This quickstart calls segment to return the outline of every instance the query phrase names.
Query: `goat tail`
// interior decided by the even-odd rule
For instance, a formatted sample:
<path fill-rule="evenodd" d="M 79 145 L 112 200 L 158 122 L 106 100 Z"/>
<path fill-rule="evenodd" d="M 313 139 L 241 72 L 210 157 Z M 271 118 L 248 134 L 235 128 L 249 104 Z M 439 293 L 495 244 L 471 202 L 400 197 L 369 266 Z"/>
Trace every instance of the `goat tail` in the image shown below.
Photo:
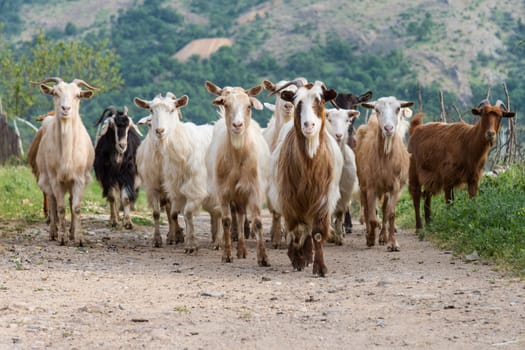
<path fill-rule="evenodd" d="M 409 130 L 409 136 L 413 136 L 412 135 L 414 131 L 418 126 L 422 125 L 422 121 L 424 117 L 424 113 L 422 112 L 418 112 L 412 119 Z"/>

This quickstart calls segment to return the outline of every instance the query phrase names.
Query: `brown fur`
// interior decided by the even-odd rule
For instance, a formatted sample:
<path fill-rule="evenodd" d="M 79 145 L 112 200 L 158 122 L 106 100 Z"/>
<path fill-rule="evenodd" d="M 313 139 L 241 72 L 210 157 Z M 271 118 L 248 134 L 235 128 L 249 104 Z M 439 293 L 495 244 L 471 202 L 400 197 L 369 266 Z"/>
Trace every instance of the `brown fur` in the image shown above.
<path fill-rule="evenodd" d="M 215 160 L 215 178 L 218 198 L 221 206 L 224 230 L 224 247 L 222 260 L 226 262 L 232 262 L 231 252 L 232 214 L 237 218 L 236 222 L 238 235 L 237 258 L 246 258 L 247 252 L 243 228 L 247 214 L 251 215 L 252 223 L 252 230 L 257 238 L 257 260 L 259 266 L 269 266 L 269 261 L 266 254 L 262 232 L 261 210 L 263 193 L 265 189 L 261 187 L 261 177 L 268 175 L 259 173 L 259 158 L 265 150 L 264 158 L 267 162 L 269 155 L 269 150 L 260 149 L 255 138 L 259 137 L 262 146 L 268 147 L 256 122 L 251 120 L 251 107 L 262 109 L 259 101 L 254 98 L 261 90 L 260 85 L 248 90 L 237 87 L 222 89 L 210 82 L 207 82 L 207 88 L 210 93 L 220 96 L 213 103 L 224 108 L 224 118 L 228 136 L 219 145 L 214 145 L 212 139 L 212 146 L 219 146 Z M 239 103 L 246 108 L 243 123 L 244 130 L 242 144 L 233 141 L 231 131 L 233 120 L 232 112 Z"/>
<path fill-rule="evenodd" d="M 421 229 L 422 225 L 419 210 L 420 197 L 423 193 L 425 200 L 425 219 L 427 223 L 431 220 L 431 196 L 444 190 L 447 203 L 453 201 L 453 188 L 467 182 L 470 197 L 476 196 L 478 189 L 478 184 L 491 147 L 499 130 L 502 116 L 512 117 L 514 113 L 506 112 L 499 107 L 487 105 L 479 109 L 474 109 L 472 113 L 480 115 L 480 120 L 473 125 L 462 122 L 449 124 L 433 122 L 422 125 L 423 113 L 418 113 L 413 119 L 410 126 L 410 137 L 408 149 L 411 154 L 409 187 L 413 200 L 416 218 L 416 228 Z M 487 132 L 492 133 L 492 139 L 487 139 Z"/>
<path fill-rule="evenodd" d="M 38 151 L 39 146 L 44 132 L 44 128 L 40 128 L 37 132 L 32 142 L 28 151 L 27 159 L 30 166 L 32 170 L 32 172 L 38 182 L 39 175 L 40 173 L 37 165 L 36 158 Z M 45 192 L 43 192 L 43 211 L 45 218 L 46 216 L 46 221 L 49 221 L 48 210 L 48 201 Z"/>
<path fill-rule="evenodd" d="M 301 131 L 300 123 L 302 102 L 295 103 L 294 126 L 287 135 L 281 146 L 277 167 L 278 173 L 279 202 L 282 203 L 282 214 L 289 232 L 289 241 L 288 255 L 295 269 L 300 270 L 312 261 L 312 246 L 314 247 L 315 253 L 313 268 L 313 273 L 324 277 L 327 271 L 324 261 L 323 242 L 328 239 L 330 227 L 330 212 L 328 200 L 330 185 L 334 176 L 334 162 L 325 138 L 325 129 L 326 118 L 324 105 L 327 98 L 322 96 L 322 100 L 316 102 L 314 109 L 315 113 L 322 119 L 321 128 L 319 132 L 319 147 L 313 158 L 308 157 L 306 147 L 307 141 Z"/>
<path fill-rule="evenodd" d="M 387 227 L 383 225 L 379 239 L 380 245 L 388 242 L 387 249 L 393 251 L 400 249 L 395 238 L 395 207 L 402 188 L 408 181 L 409 155 L 403 142 L 397 134 L 393 135 L 391 152 L 387 155 L 384 151 L 384 138 L 376 118 L 371 118 L 367 124 L 360 127 L 357 132 L 356 165 L 361 194 L 361 205 L 365 210 L 365 219 L 367 230 L 367 243 L 369 247 L 375 245 L 375 230 L 379 225 L 376 214 L 376 199 L 383 197 L 383 217 L 388 219 L 389 233 L 388 238 L 386 233 Z"/>

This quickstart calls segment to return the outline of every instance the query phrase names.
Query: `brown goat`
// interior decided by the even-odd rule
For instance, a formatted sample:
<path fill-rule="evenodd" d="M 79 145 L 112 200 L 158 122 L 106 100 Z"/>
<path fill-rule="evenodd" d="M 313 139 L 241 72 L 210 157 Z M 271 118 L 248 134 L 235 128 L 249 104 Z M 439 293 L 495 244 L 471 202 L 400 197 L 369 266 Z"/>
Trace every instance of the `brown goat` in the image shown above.
<path fill-rule="evenodd" d="M 205 85 L 208 92 L 216 96 L 213 102 L 219 109 L 222 118 L 215 123 L 213 135 L 206 158 L 206 164 L 208 172 L 208 188 L 210 192 L 218 201 L 221 207 L 224 238 L 223 262 L 232 262 L 231 234 L 232 230 L 232 209 L 237 218 L 238 241 L 237 246 L 237 258 L 246 258 L 247 252 L 243 227 L 247 215 L 251 217 L 253 231 L 257 240 L 257 261 L 259 266 L 270 266 L 266 252 L 264 240 L 262 234 L 262 223 L 261 214 L 263 202 L 266 191 L 269 166 L 270 151 L 257 122 L 252 119 L 252 107 L 261 111 L 263 107 L 260 101 L 255 98 L 263 88 L 259 85 L 247 90 L 240 87 L 225 87 L 221 88 L 208 80 Z"/>
<path fill-rule="evenodd" d="M 420 200 L 422 193 L 425 200 L 424 209 L 426 224 L 431 221 L 431 196 L 435 195 L 444 190 L 446 203 L 450 203 L 453 199 L 453 189 L 463 183 L 467 183 L 469 196 L 474 197 L 478 190 L 478 183 L 490 149 L 494 143 L 500 128 L 502 118 L 515 117 L 515 112 L 507 112 L 505 108 L 501 108 L 502 102 L 498 101 L 494 107 L 485 100 L 476 108 L 472 109 L 472 114 L 480 116 L 479 121 L 473 125 L 462 122 L 448 124 L 437 122 L 433 122 L 422 125 L 423 113 L 418 113 L 411 122 L 408 150 L 411 154 L 409 173 L 409 188 L 414 204 L 416 223 L 416 229 L 422 229 L 422 224 L 420 214 Z"/>
<path fill-rule="evenodd" d="M 395 237 L 395 208 L 403 186 L 407 183 L 408 177 L 409 155 L 403 142 L 396 131 L 399 119 L 398 115 L 402 107 L 411 107 L 413 102 L 402 102 L 393 97 L 382 97 L 376 101 L 362 104 L 366 108 L 373 108 L 378 118 L 370 118 L 368 124 L 362 125 L 357 132 L 356 163 L 361 195 L 361 206 L 365 209 L 366 235 L 366 242 L 369 247 L 375 245 L 376 229 L 379 225 L 376 213 L 376 202 L 378 197 L 383 199 L 382 209 L 383 215 L 388 221 L 388 226 L 383 224 L 379 238 L 379 245 L 387 244 L 387 251 L 399 251 L 399 245 Z"/>
<path fill-rule="evenodd" d="M 295 109 L 293 122 L 286 124 L 281 132 L 283 138 L 272 154 L 272 174 L 269 195 L 272 207 L 282 215 L 286 223 L 288 247 L 288 255 L 295 270 L 301 270 L 313 260 L 313 273 L 323 277 L 328 271 L 324 261 L 323 243 L 330 235 L 330 219 L 340 196 L 339 185 L 343 160 L 338 145 L 326 129 L 325 103 L 335 98 L 336 94 L 334 90 L 328 90 L 321 81 L 314 84 L 307 84 L 298 88 L 297 92 L 283 91 L 280 96 L 286 101 L 293 102 Z M 312 243 L 316 254 L 312 260 Z"/>

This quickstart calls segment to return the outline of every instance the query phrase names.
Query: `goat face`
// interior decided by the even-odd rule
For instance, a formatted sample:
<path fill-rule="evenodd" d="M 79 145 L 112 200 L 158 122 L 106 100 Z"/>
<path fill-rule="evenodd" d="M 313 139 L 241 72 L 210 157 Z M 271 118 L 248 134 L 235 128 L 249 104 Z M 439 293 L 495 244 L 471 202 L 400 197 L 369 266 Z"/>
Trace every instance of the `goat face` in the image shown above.
<path fill-rule="evenodd" d="M 389 138 L 393 137 L 397 127 L 400 117 L 401 108 L 410 107 L 413 105 L 413 102 L 399 102 L 396 98 L 391 96 L 392 97 L 383 97 L 374 102 L 367 103 L 363 103 L 362 106 L 370 109 L 374 109 L 377 117 L 378 123 L 384 137 Z"/>
<path fill-rule="evenodd" d="M 329 124 L 329 128 L 328 129 L 330 133 L 341 147 L 346 143 L 346 137 L 348 134 L 348 130 L 360 113 L 359 111 L 351 109 L 348 110 L 344 109 L 330 109 L 326 111 L 326 113 Z"/>
<path fill-rule="evenodd" d="M 484 105 L 484 106 L 472 109 L 472 114 L 480 116 L 481 122 L 482 127 L 485 132 L 485 138 L 488 143 L 492 146 L 495 140 L 500 128 L 501 124 L 501 119 L 504 118 L 514 117 L 516 112 L 508 112 L 497 103 L 495 106 L 488 104 Z"/>
<path fill-rule="evenodd" d="M 231 142 L 233 147 L 237 149 L 241 148 L 244 143 L 244 137 L 247 129 L 248 130 L 251 119 L 251 109 L 254 108 L 260 110 L 264 109 L 262 103 L 254 97 L 262 90 L 262 86 L 258 86 L 245 90 L 238 87 L 225 89 L 221 89 L 221 95 L 216 98 L 212 103 L 220 107 L 224 110 L 224 116 L 227 128 L 229 132 Z"/>
<path fill-rule="evenodd" d="M 264 80 L 263 85 L 264 89 L 276 95 L 275 106 L 274 112 L 277 111 L 283 118 L 284 123 L 289 121 L 293 116 L 294 110 L 294 106 L 292 102 L 287 101 L 283 100 L 281 96 L 281 92 L 285 91 L 289 91 L 293 93 L 297 91 L 297 85 L 289 85 L 283 88 L 289 81 L 282 80 L 275 84 L 268 80 Z M 303 83 L 306 84 L 306 81 Z"/>
<path fill-rule="evenodd" d="M 335 90 L 327 90 L 323 83 L 317 80 L 314 85 L 310 83 L 297 89 L 295 94 L 288 91 L 283 91 L 280 96 L 285 100 L 293 103 L 295 107 L 295 127 L 299 129 L 305 138 L 310 139 L 317 138 L 320 132 L 324 128 L 325 116 L 325 111 L 324 106 L 326 102 L 335 98 L 336 94 Z"/>
<path fill-rule="evenodd" d="M 134 101 L 138 107 L 149 110 L 151 114 L 151 130 L 153 130 L 158 140 L 164 142 L 172 128 L 175 128 L 177 123 L 181 118 L 180 107 L 185 106 L 188 102 L 189 98 L 185 95 L 177 99 L 171 92 L 168 92 L 165 97 L 158 95 L 151 101 L 146 101 L 139 98 L 135 98 Z"/>
<path fill-rule="evenodd" d="M 89 98 L 93 95 L 93 91 L 89 90 L 83 90 L 78 86 L 76 82 L 68 83 L 60 81 L 54 86 L 50 86 L 43 83 L 40 86 L 41 92 L 45 94 L 53 96 L 55 108 L 55 113 L 57 117 L 63 120 L 71 118 L 78 113 L 80 101 L 81 98 Z"/>
<path fill-rule="evenodd" d="M 358 104 L 368 101 L 372 98 L 372 91 L 368 91 L 363 94 L 359 96 L 352 93 L 347 93 L 337 94 L 335 102 L 338 107 L 342 109 L 355 109 Z"/>

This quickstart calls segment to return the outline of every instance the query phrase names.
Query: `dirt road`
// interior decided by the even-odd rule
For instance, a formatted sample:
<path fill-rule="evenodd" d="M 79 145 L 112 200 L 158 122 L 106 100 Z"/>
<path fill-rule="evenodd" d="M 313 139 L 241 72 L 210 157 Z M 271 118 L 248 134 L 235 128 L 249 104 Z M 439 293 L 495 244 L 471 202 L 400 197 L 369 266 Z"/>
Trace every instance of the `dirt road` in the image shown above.
<path fill-rule="evenodd" d="M 61 247 L 49 241 L 46 225 L 32 225 L 16 235 L 14 228 L 5 223 L 0 230 L 0 349 L 247 349 L 525 349 L 525 282 L 504 276 L 485 265 L 465 262 L 418 240 L 413 231 L 402 231 L 398 237 L 402 252 L 388 253 L 383 246 L 366 249 L 362 226 L 355 226 L 354 233 L 346 237 L 343 246 L 326 245 L 325 256 L 329 272 L 326 278 L 313 277 L 310 266 L 306 271 L 293 272 L 285 250 L 267 249 L 272 267 L 257 267 L 254 241 L 250 241 L 247 260 L 236 260 L 230 264 L 221 263 L 221 252 L 210 249 L 208 234 L 200 233 L 201 247 L 197 256 L 186 256 L 180 246 L 151 247 L 152 227 L 140 227 L 132 232 L 107 229 L 105 220 L 84 218 L 84 227 L 88 232 L 89 245 L 83 249 L 70 246 Z M 209 232 L 208 216 L 198 218 L 197 232 Z M 268 218 L 265 218 L 265 229 L 269 228 Z"/>

